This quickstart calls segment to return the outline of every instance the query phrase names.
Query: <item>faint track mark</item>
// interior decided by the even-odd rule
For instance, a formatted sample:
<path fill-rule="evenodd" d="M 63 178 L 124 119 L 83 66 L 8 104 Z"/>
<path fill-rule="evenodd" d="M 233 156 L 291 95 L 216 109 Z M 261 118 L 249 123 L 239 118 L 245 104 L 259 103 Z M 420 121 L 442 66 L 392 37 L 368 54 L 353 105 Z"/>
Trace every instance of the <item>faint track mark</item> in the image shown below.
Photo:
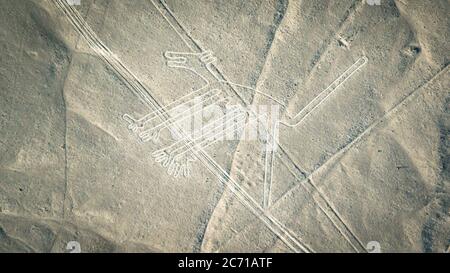
<path fill-rule="evenodd" d="M 121 76 L 124 82 L 139 99 L 151 109 L 161 109 L 162 107 L 143 84 L 98 38 L 84 20 L 79 16 L 78 12 L 61 0 L 52 1 L 66 16 L 79 33 L 83 35 L 93 49 Z M 297 236 L 288 230 L 282 225 L 271 215 L 265 212 L 254 199 L 243 190 L 240 185 L 235 182 L 223 168 L 218 165 L 203 149 L 197 149 L 195 155 L 205 166 L 211 172 L 236 195 L 241 203 L 242 203 L 253 213 L 275 234 L 290 248 L 294 251 L 312 252 L 311 248 L 299 240 Z M 176 130 L 180 132 L 186 139 L 191 139 L 177 126 L 172 124 Z M 158 113 L 164 120 L 169 118 L 165 112 L 161 111 Z"/>

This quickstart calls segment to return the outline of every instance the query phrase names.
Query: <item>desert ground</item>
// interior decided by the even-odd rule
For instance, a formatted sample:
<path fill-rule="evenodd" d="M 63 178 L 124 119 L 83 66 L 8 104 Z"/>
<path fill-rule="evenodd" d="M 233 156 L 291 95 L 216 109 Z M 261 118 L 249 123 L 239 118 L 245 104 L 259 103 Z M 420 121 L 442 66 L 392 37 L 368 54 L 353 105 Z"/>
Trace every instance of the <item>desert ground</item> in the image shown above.
<path fill-rule="evenodd" d="M 0 0 L 0 252 L 374 252 L 450 252 L 450 71 L 450 0 L 189 0 Z M 267 138 L 209 139 L 186 132 L 181 122 L 192 119 L 193 112 L 176 114 L 173 106 L 187 105 L 194 110 L 194 96 L 204 98 L 198 105 L 213 105 L 219 110 L 235 104 L 249 109 L 263 105 L 277 105 L 279 116 L 273 126 L 257 127 Z M 252 113 L 243 115 L 242 135 L 249 128 Z"/>

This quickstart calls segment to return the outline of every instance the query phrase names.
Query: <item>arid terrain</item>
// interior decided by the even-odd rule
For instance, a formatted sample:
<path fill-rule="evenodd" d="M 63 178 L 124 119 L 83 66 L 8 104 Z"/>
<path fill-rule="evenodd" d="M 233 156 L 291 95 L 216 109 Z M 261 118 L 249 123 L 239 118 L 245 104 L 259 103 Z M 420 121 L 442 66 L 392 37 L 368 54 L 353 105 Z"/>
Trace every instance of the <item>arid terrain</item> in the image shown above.
<path fill-rule="evenodd" d="M 450 0 L 189 0 L 0 0 L 0 252 L 400 252 L 450 252 L 450 247 L 450 4 Z M 267 138 L 245 139 L 237 125 L 237 138 L 213 141 L 185 131 L 183 122 L 190 119 L 200 97 L 200 106 L 214 105 L 220 111 L 236 105 L 249 109 L 276 105 L 278 116 L 273 126 L 257 127 Z M 250 109 L 243 117 L 245 128 L 250 128 L 252 113 Z M 175 113 L 172 107 L 187 105 L 189 113 Z M 200 132 L 215 131 L 202 124 Z M 207 119 L 215 121 L 213 113 Z"/>

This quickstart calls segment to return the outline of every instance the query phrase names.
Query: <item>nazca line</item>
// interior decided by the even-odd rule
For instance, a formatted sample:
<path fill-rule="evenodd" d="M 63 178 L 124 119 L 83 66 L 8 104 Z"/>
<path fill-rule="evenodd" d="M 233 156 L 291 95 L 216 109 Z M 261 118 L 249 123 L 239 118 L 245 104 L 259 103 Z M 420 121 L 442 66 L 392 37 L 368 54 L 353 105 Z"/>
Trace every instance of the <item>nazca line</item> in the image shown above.
<path fill-rule="evenodd" d="M 192 151 L 194 147 L 198 145 L 205 148 L 213 144 L 219 140 L 210 141 L 209 139 L 205 139 L 199 143 L 195 144 L 197 140 L 203 138 L 203 136 L 200 136 L 192 141 L 194 146 L 188 147 L 190 145 L 185 145 L 175 148 L 173 151 L 172 148 L 182 142 L 185 142 L 183 138 L 173 143 L 167 147 L 165 147 L 152 153 L 152 155 L 155 159 L 155 161 L 161 163 L 162 167 L 167 167 L 167 173 L 176 177 L 183 172 L 184 176 L 188 176 L 190 172 L 189 167 L 189 162 L 193 161 L 188 159 L 193 157 L 186 157 L 185 164 L 179 163 L 178 159 L 182 157 L 186 152 Z M 201 130 L 217 123 L 217 121 L 224 118 L 224 117 L 215 120 L 197 131 Z M 220 136 L 222 134 L 230 130 L 230 127 L 225 130 L 216 132 L 216 134 L 210 137 Z M 228 120 L 244 117 L 246 113 L 241 113 L 237 115 L 230 117 Z M 212 132 L 222 126 L 222 124 L 220 124 L 215 127 L 206 132 Z M 240 110 L 236 110 L 230 113 L 233 114 Z M 181 152 L 177 153 L 179 150 L 183 150 Z M 209 141 L 210 143 L 203 145 Z M 192 135 L 196 135 L 195 133 Z"/>
<path fill-rule="evenodd" d="M 159 134 L 160 131 L 165 128 L 168 128 L 168 125 L 175 122 L 180 122 L 185 120 L 189 118 L 194 114 L 198 113 L 204 110 L 202 107 L 198 108 L 196 107 L 204 104 L 204 102 L 209 101 L 217 97 L 217 96 L 220 91 L 214 90 L 216 94 L 201 101 L 195 104 L 190 108 L 188 108 L 181 112 L 158 124 L 157 125 L 142 132 L 138 135 L 144 140 L 142 141 L 148 141 L 152 137 L 154 141 L 158 140 Z M 226 100 L 228 98 L 218 98 L 217 102 L 221 102 Z M 197 109 L 190 115 L 183 115 L 185 114 L 190 113 L 192 108 Z M 208 107 L 213 106 L 210 104 Z"/>
<path fill-rule="evenodd" d="M 295 127 L 300 123 L 307 117 L 318 107 L 336 90 L 344 83 L 355 73 L 360 69 L 368 62 L 368 58 L 366 56 L 362 56 L 351 66 L 325 89 L 318 94 L 320 95 L 317 96 L 296 114 L 292 119 L 293 123 L 284 122 L 280 122 L 280 123 L 289 127 Z"/>
<path fill-rule="evenodd" d="M 148 107 L 152 110 L 157 109 L 158 116 L 164 120 L 169 118 L 166 112 L 161 109 L 162 107 L 155 99 L 139 79 L 103 44 L 81 16 L 76 9 L 67 4 L 65 0 L 54 0 L 53 2 L 67 17 L 76 30 L 88 43 L 91 48 L 118 73 L 136 96 Z M 237 196 L 239 201 L 251 211 L 256 216 L 293 251 L 297 252 L 301 251 L 306 252 L 311 252 L 312 250 L 309 246 L 298 240 L 296 235 L 263 209 L 237 182 L 222 168 L 201 148 L 195 150 L 194 154 L 219 180 L 219 181 L 227 186 L 231 192 Z M 179 129 L 176 124 L 171 124 L 181 135 L 189 139 L 189 136 Z"/>
<path fill-rule="evenodd" d="M 150 1 L 161 14 L 163 17 L 173 29 L 181 38 L 186 45 L 193 51 L 203 52 L 203 50 L 187 32 L 183 26 L 178 22 L 173 13 L 169 8 L 164 1 L 157 1 L 152 0 Z M 358 238 L 338 215 L 340 215 L 332 207 L 329 203 L 329 201 L 325 199 L 326 204 L 329 209 L 337 216 L 338 220 L 342 223 L 344 227 L 356 241 L 362 251 L 366 251 L 365 247 L 362 243 L 360 239 Z M 280 147 L 281 153 L 285 155 L 289 159 L 290 163 L 296 165 L 290 157 L 279 143 L 276 144 Z M 212 66 L 211 70 L 214 70 L 221 76 L 222 80 L 220 81 L 228 82 L 220 71 L 214 66 Z M 358 248 L 344 235 L 338 226 L 334 226 L 342 233 L 344 237 L 357 252 Z M 316 203 L 323 211 L 327 210 L 323 208 L 320 203 Z M 238 97 L 243 101 L 245 100 L 236 92 L 235 92 Z M 334 225 L 334 221 L 327 215 L 326 216 L 331 219 L 330 220 Z M 236 83 L 231 85 L 237 85 Z M 282 103 L 279 104 L 284 106 Z M 264 93 L 261 94 L 265 95 Z"/>
<path fill-rule="evenodd" d="M 243 121 L 239 126 L 231 128 L 231 129 L 227 127 L 223 132 L 221 131 L 217 132 L 215 135 L 211 136 L 210 137 L 210 138 L 214 138 L 217 136 L 219 136 L 224 133 L 232 131 L 236 131 L 239 132 L 239 130 L 244 128 L 246 125 Z M 204 143 L 209 142 L 206 146 L 201 146 L 204 148 L 205 148 L 215 143 L 221 139 L 218 138 L 212 141 L 211 141 L 208 139 L 206 139 L 199 143 L 194 145 L 194 147 L 188 149 L 191 149 L 198 146 L 199 144 L 200 146 Z M 246 114 L 242 113 L 238 115 L 237 118 L 239 118 L 245 115 Z M 185 153 L 190 150 L 186 150 L 182 152 L 181 155 Z M 222 127 L 222 124 L 219 124 L 216 128 Z M 262 117 L 266 116 L 268 115 L 262 115 Z"/>
<path fill-rule="evenodd" d="M 157 113 L 157 111 L 152 111 L 141 118 L 139 119 L 135 119 L 130 116 L 131 115 L 125 114 L 123 115 L 123 119 L 124 119 L 130 123 L 129 128 L 131 131 L 135 131 L 139 128 L 142 128 L 145 124 L 150 122 L 158 118 Z M 186 105 L 194 101 L 195 101 L 195 97 L 187 101 L 183 102 L 182 101 L 186 98 L 197 93 L 203 89 L 199 89 L 182 97 L 168 104 L 161 108 L 161 110 L 163 110 L 168 113 L 169 113 L 178 107 Z M 209 96 L 212 91 L 214 90 L 210 90 L 198 97 L 202 98 L 206 96 Z"/>
<path fill-rule="evenodd" d="M 192 53 L 183 53 L 183 57 L 176 57 L 178 52 L 167 51 L 163 54 L 167 59 L 167 66 L 174 68 L 181 68 L 186 69 L 192 72 L 203 79 L 206 84 L 202 87 L 177 99 L 161 108 L 161 109 L 171 116 L 173 116 L 169 113 L 178 107 L 183 106 L 195 100 L 195 96 L 197 95 L 209 87 L 209 81 L 200 74 L 194 70 L 182 65 L 186 63 L 187 59 L 186 59 L 185 55 L 197 55 Z M 123 114 L 123 119 L 130 123 L 128 128 L 132 131 L 135 131 L 139 128 L 143 127 L 147 123 L 157 118 L 156 113 L 158 111 L 153 111 L 141 118 L 136 120 L 127 114 Z M 204 65 L 206 65 L 214 61 L 215 59 L 210 51 L 206 51 L 200 55 L 200 59 Z M 218 90 L 211 88 L 206 92 L 199 97 L 204 97 L 209 95 L 212 92 Z M 183 100 L 190 97 L 192 97 L 188 100 L 183 103 Z M 192 108 L 198 105 L 194 105 Z M 220 94 L 220 92 L 215 92 Z M 214 94 L 215 96 L 219 94 Z"/>

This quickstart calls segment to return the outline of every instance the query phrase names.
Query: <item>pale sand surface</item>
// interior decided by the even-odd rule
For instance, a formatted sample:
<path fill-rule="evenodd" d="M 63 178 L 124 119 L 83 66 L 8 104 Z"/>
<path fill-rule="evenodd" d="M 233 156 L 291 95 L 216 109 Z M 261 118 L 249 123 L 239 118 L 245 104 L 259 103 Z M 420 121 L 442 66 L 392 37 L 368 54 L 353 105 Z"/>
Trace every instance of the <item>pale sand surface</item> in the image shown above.
<path fill-rule="evenodd" d="M 321 1 L 281 0 L 221 1 L 142 0 L 134 1 L 81 0 L 80 6 L 56 5 L 62 1 L 36 0 L 0 0 L 0 252 L 65 252 L 68 241 L 79 241 L 83 252 L 364 252 L 369 241 L 378 241 L 382 252 L 441 252 L 449 250 L 450 237 L 449 140 L 450 122 L 449 104 L 450 0 L 382 0 L 380 7 L 358 0 Z M 251 91 L 256 89 L 283 103 L 282 121 L 295 122 L 294 116 L 361 57 L 368 61 L 296 126 L 279 125 L 279 147 L 274 154 L 269 205 L 265 207 L 266 154 L 258 141 L 232 141 L 215 143 L 203 149 L 230 177 L 220 183 L 221 174 L 213 173 L 199 160 L 193 162 L 190 177 L 173 177 L 152 158 L 152 153 L 171 141 L 167 131 L 157 143 L 140 143 L 136 134 L 128 129 L 123 114 L 141 117 L 151 111 L 132 91 L 143 87 L 163 106 L 202 87 L 204 83 L 197 74 L 169 67 L 164 56 L 165 51 L 198 52 L 209 49 L 217 59 L 214 64 L 226 80 L 249 87 L 235 86 L 235 90 L 248 105 L 265 104 L 269 98 Z M 112 54 L 107 57 L 77 31 L 70 17 L 75 15 L 83 22 L 81 33 L 92 33 Z M 123 70 L 107 61 L 119 60 L 130 73 L 124 77 Z M 242 192 L 255 202 L 250 205 L 242 203 Z M 243 102 L 233 96 L 232 102 Z M 263 209 L 253 214 L 254 207 Z"/>

